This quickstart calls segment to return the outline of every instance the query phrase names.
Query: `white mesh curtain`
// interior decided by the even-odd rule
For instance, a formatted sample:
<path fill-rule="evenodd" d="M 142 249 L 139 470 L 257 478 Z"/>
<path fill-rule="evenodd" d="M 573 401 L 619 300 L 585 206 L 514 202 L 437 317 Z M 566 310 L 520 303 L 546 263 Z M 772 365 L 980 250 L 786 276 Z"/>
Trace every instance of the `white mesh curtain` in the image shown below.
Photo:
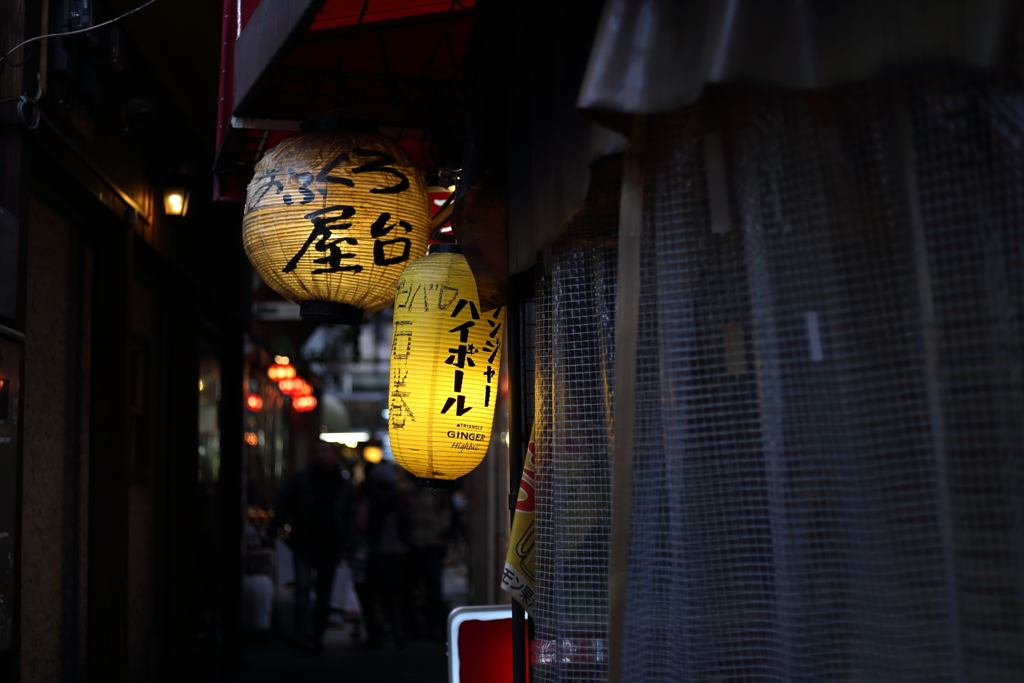
<path fill-rule="evenodd" d="M 973 681 L 1024 681 L 1024 144 L 1024 95 L 1016 84 L 964 77 L 804 94 L 728 89 L 676 113 L 651 117 L 650 160 L 646 185 L 634 488 L 623 671 L 624 681 Z"/>
<path fill-rule="evenodd" d="M 706 683 L 935 681 L 991 683 L 1024 681 L 1024 93 L 1016 82 L 967 75 L 808 92 L 719 88 L 688 108 L 648 118 L 633 500 L 622 680 Z M 607 677 L 607 567 L 610 514 L 610 423 L 615 249 L 607 214 L 603 223 L 580 224 L 546 253 L 537 295 L 538 418 L 547 424 L 540 437 L 534 678 L 543 681 L 600 681 Z"/>

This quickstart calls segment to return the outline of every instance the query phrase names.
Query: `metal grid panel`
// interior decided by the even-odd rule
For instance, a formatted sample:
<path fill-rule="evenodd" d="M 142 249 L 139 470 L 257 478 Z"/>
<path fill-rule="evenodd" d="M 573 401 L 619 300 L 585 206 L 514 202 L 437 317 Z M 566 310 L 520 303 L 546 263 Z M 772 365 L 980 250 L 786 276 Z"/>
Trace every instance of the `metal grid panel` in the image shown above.
<path fill-rule="evenodd" d="M 578 214 L 564 236 L 544 255 L 536 302 L 536 416 L 538 428 L 537 542 L 537 595 L 533 613 L 535 628 L 533 677 L 538 681 L 604 681 L 607 674 L 607 569 L 609 546 L 611 495 L 610 459 L 613 361 L 618 177 L 610 184 L 613 201 L 592 201 Z"/>

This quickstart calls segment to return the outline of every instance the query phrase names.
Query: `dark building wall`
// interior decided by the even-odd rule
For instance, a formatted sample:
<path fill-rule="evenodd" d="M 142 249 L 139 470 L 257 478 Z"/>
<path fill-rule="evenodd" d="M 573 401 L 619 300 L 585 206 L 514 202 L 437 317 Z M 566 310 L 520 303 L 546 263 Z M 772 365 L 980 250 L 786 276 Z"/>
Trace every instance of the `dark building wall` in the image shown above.
<path fill-rule="evenodd" d="M 162 307 L 158 298 L 150 288 L 133 279 L 130 292 L 131 332 L 129 358 L 128 511 L 128 615 L 127 644 L 129 681 L 150 680 L 159 663 L 156 616 L 157 600 L 156 571 L 160 545 L 157 536 L 159 509 L 158 483 L 161 478 L 163 448 L 159 437 L 165 430 L 158 408 L 161 403 L 163 344 Z"/>
<path fill-rule="evenodd" d="M 83 321 L 82 308 L 83 276 L 80 253 L 71 223 L 40 201 L 32 200 L 27 214 L 28 268 L 26 299 L 26 329 L 22 536 L 22 642 L 31 645 L 22 649 L 23 681 L 63 681 L 76 669 L 83 624 L 80 591 L 88 577 L 78 571 L 86 529 L 81 523 L 82 466 L 88 441 L 83 436 L 81 388 L 87 381 L 80 369 L 88 363 L 88 346 L 80 346 Z"/>
<path fill-rule="evenodd" d="M 0 681 L 131 681 L 194 680 L 197 668 L 196 633 L 211 628 L 210 642 L 232 645 L 238 617 L 242 334 L 247 323 L 250 274 L 238 233 L 240 207 L 211 204 L 212 143 L 197 133 L 194 106 L 187 117 L 153 72 L 177 71 L 174 53 L 159 70 L 146 60 L 155 53 L 134 48 L 133 24 L 124 26 L 124 70 L 96 73 L 94 99 L 70 105 L 62 98 L 61 75 L 38 61 L 53 45 L 40 45 L 23 67 L 6 66 L 0 76 L 0 100 L 38 88 L 35 73 L 43 72 L 42 118 L 38 130 L 24 130 L 11 105 L 0 109 L 0 204 L 20 221 L 26 253 L 19 266 L 28 275 L 20 293 L 27 302 L 13 327 L 26 333 L 21 527 L 19 638 L 13 651 L 0 654 Z M 217 513 L 223 533 L 216 566 L 201 567 L 194 552 L 199 503 L 196 459 L 198 350 L 203 329 L 213 326 L 225 382 L 222 434 L 224 491 Z M 0 3 L 0 33 L 8 47 L 41 32 L 40 5 L 20 2 Z M 187 218 L 162 216 L 162 188 L 184 160 L 190 162 L 185 184 L 193 191 Z M 146 118 L 123 119 L 124 97 L 148 94 L 156 106 Z M 197 596 L 203 585 L 218 585 L 217 613 L 207 628 Z M 200 89 L 191 94 L 213 111 L 217 93 Z M 125 196 L 149 215 L 141 221 L 128 209 Z M 188 14 L 198 3 L 188 2 L 165 10 Z"/>

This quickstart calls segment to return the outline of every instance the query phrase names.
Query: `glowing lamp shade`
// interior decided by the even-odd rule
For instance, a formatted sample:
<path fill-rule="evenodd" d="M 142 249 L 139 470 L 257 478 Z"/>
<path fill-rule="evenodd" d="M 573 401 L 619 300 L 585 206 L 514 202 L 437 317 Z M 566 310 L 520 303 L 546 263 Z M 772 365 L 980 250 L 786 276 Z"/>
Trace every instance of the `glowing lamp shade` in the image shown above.
<path fill-rule="evenodd" d="M 368 462 L 375 464 L 380 463 L 383 458 L 383 450 L 380 446 L 365 446 L 363 450 L 363 458 Z"/>
<path fill-rule="evenodd" d="M 409 156 L 399 146 L 373 131 L 296 134 L 275 147 L 256 165 L 255 175 L 248 187 L 242 230 L 243 244 L 250 261 L 266 283 L 290 301 L 300 303 L 300 314 L 307 320 L 324 323 L 359 324 L 367 314 L 382 310 L 393 303 L 395 286 L 405 267 L 427 251 L 430 217 L 425 182 Z"/>
<path fill-rule="evenodd" d="M 189 192 L 184 188 L 177 187 L 173 188 L 164 188 L 164 210 L 166 215 L 173 216 L 185 216 L 188 208 Z"/>
<path fill-rule="evenodd" d="M 312 394 L 312 388 L 303 378 L 296 376 L 296 377 L 281 380 L 278 384 L 280 391 L 285 395 L 293 397 Z"/>
<path fill-rule="evenodd" d="M 504 315 L 502 308 L 483 313 L 479 304 L 476 283 L 467 262 L 457 245 L 433 244 L 429 255 L 409 266 L 398 283 L 395 305 L 388 411 L 390 446 L 399 464 L 420 479 L 453 480 L 471 471 L 483 459 L 488 447 L 497 397 Z"/>
<path fill-rule="evenodd" d="M 279 382 L 286 379 L 291 379 L 297 376 L 296 370 L 292 365 L 275 363 L 274 365 L 271 365 L 267 372 L 268 378 L 275 382 Z"/>
<path fill-rule="evenodd" d="M 299 412 L 309 412 L 316 408 L 317 404 L 317 399 L 311 395 L 297 396 L 293 401 L 294 408 Z"/>
<path fill-rule="evenodd" d="M 253 393 L 249 393 L 246 398 L 246 404 L 248 409 L 252 412 L 257 412 L 261 411 L 264 405 L 264 401 L 260 395 Z"/>

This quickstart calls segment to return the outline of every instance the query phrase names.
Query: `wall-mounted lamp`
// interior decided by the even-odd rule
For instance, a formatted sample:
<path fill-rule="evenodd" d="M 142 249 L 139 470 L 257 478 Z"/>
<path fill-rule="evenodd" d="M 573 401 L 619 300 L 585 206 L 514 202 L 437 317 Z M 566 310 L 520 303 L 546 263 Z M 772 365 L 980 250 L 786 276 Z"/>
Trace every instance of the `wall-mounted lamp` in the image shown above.
<path fill-rule="evenodd" d="M 164 189 L 164 210 L 166 215 L 173 216 L 185 216 L 188 208 L 189 194 L 188 189 L 181 187 L 169 187 Z"/>

